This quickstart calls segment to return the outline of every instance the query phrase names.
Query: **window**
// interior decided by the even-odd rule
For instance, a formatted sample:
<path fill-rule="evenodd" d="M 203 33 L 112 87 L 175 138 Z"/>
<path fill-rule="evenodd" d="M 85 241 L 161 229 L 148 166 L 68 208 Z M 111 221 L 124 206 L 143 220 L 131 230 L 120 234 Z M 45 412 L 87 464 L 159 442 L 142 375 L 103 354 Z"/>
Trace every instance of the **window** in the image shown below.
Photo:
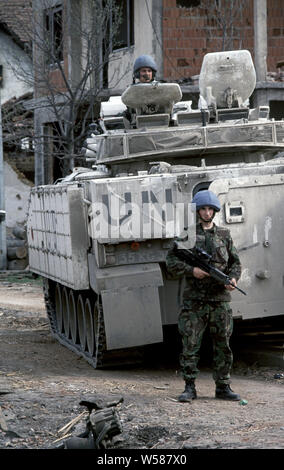
<path fill-rule="evenodd" d="M 48 50 L 46 51 L 47 63 L 52 64 L 63 60 L 63 12 L 62 7 L 63 6 L 59 5 L 55 7 L 45 10 L 45 27 Z"/>
<path fill-rule="evenodd" d="M 176 6 L 179 7 L 186 7 L 184 8 L 196 7 L 200 6 L 200 0 L 177 0 L 176 2 Z"/>
<path fill-rule="evenodd" d="M 118 9 L 119 7 L 120 13 L 120 19 L 121 21 L 119 25 L 118 30 L 113 40 L 113 45 L 112 49 L 115 50 L 128 47 L 134 44 L 134 0 L 116 0 L 115 4 Z"/>
<path fill-rule="evenodd" d="M 68 173 L 64 173 L 65 169 L 64 167 L 67 161 L 64 157 L 64 152 L 62 143 L 63 139 L 62 134 L 60 128 L 59 122 L 56 121 L 52 122 L 43 124 L 43 134 L 44 156 L 44 184 L 53 184 L 57 180 L 65 176 Z"/>

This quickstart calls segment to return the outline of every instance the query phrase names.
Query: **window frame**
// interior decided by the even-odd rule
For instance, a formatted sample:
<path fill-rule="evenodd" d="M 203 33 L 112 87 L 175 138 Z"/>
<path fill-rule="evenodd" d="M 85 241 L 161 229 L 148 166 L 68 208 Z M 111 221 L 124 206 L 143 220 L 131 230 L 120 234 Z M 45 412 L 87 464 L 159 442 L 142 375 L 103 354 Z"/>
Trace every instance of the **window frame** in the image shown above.
<path fill-rule="evenodd" d="M 134 0 L 121 0 L 125 2 L 127 2 L 126 5 L 127 18 L 126 19 L 126 29 L 127 27 L 126 36 L 126 45 L 116 47 L 115 48 L 113 44 L 112 31 L 112 25 L 113 19 L 111 13 L 110 22 L 110 48 L 111 52 L 115 52 L 132 47 L 135 43 L 134 24 L 134 4 L 135 4 Z M 114 4 L 116 5 L 114 6 L 118 6 L 120 7 L 121 5 Z"/>
<path fill-rule="evenodd" d="M 64 47 L 63 16 L 63 4 L 58 4 L 54 6 L 44 10 L 44 31 L 45 37 L 48 42 L 49 46 L 49 52 L 46 56 L 46 61 L 47 65 L 51 66 L 55 66 L 59 62 L 64 62 Z M 61 13 L 60 43 L 60 47 L 57 52 L 56 30 L 55 27 L 56 22 L 55 18 L 57 13 Z"/>

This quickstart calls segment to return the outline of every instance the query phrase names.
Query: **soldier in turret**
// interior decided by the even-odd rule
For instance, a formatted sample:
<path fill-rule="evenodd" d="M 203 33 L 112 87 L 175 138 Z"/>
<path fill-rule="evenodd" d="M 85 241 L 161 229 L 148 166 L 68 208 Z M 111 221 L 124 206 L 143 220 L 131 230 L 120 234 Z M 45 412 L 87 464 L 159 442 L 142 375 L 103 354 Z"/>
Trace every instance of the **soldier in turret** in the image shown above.
<path fill-rule="evenodd" d="M 141 55 L 135 60 L 133 70 L 133 85 L 141 83 L 149 83 L 154 82 L 157 70 L 157 66 L 154 60 L 151 56 L 147 55 Z M 124 120 L 124 124 L 126 128 L 135 127 L 135 110 L 128 108 L 123 114 Z"/>
<path fill-rule="evenodd" d="M 232 311 L 229 304 L 231 298 L 230 291 L 234 290 L 241 273 L 241 267 L 240 260 L 228 229 L 216 225 L 213 221 L 216 212 L 220 211 L 220 202 L 214 193 L 207 190 L 197 192 L 192 201 L 195 205 L 199 220 L 196 227 L 196 247 L 204 250 L 211 255 L 218 268 L 229 276 L 233 285 L 224 285 L 216 281 L 200 268 L 188 265 L 176 257 L 173 250 L 169 251 L 166 260 L 167 269 L 176 276 L 185 276 L 186 284 L 183 296 L 183 303 L 179 316 L 178 325 L 182 340 L 183 349 L 180 358 L 180 362 L 185 384 L 185 390 L 178 398 L 180 402 L 188 402 L 197 397 L 195 382 L 198 372 L 199 353 L 202 341 L 203 334 L 208 325 L 213 344 L 213 376 L 216 386 L 216 398 L 231 400 L 239 400 L 240 396 L 232 391 L 230 387 L 230 373 L 233 361 L 233 357 L 229 342 L 232 333 L 233 325 Z"/>
<path fill-rule="evenodd" d="M 133 69 L 133 82 L 134 84 L 137 79 L 140 83 L 148 83 L 152 82 L 155 78 L 155 77 L 157 70 L 157 66 L 154 60 L 151 56 L 147 55 L 140 55 L 135 61 Z"/>

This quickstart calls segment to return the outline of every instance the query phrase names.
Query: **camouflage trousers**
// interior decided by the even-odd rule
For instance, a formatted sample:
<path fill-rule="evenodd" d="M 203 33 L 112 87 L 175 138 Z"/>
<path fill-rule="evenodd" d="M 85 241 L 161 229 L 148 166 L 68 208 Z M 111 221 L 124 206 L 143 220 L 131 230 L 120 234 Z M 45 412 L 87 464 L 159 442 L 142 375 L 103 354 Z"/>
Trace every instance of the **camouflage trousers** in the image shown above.
<path fill-rule="evenodd" d="M 213 378 L 216 384 L 230 384 L 230 373 L 233 361 L 233 356 L 229 345 L 229 341 L 233 330 L 233 324 L 232 311 L 228 302 L 215 301 L 207 302 L 196 300 L 186 300 L 183 304 L 179 317 L 178 324 L 179 331 L 182 337 L 182 343 L 183 349 L 180 358 L 180 364 L 182 369 L 182 373 L 185 381 L 195 379 L 199 371 L 197 367 L 199 360 L 199 354 L 203 335 L 206 328 L 209 328 L 213 346 Z"/>

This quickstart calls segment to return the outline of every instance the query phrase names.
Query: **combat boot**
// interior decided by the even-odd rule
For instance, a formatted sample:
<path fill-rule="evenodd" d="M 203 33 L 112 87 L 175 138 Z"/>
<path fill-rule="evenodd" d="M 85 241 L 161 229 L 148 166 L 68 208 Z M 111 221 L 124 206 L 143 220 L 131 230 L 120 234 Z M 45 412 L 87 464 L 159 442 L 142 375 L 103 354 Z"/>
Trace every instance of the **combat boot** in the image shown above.
<path fill-rule="evenodd" d="M 186 383 L 184 392 L 178 397 L 178 401 L 181 402 L 189 402 L 192 400 L 197 398 L 197 396 L 195 387 L 195 383 L 194 380 L 186 382 Z"/>
<path fill-rule="evenodd" d="M 234 393 L 233 392 L 228 384 L 218 384 L 220 385 L 216 385 L 216 390 L 215 397 L 221 399 L 234 401 L 238 401 L 240 400 L 240 396 L 238 394 Z"/>

